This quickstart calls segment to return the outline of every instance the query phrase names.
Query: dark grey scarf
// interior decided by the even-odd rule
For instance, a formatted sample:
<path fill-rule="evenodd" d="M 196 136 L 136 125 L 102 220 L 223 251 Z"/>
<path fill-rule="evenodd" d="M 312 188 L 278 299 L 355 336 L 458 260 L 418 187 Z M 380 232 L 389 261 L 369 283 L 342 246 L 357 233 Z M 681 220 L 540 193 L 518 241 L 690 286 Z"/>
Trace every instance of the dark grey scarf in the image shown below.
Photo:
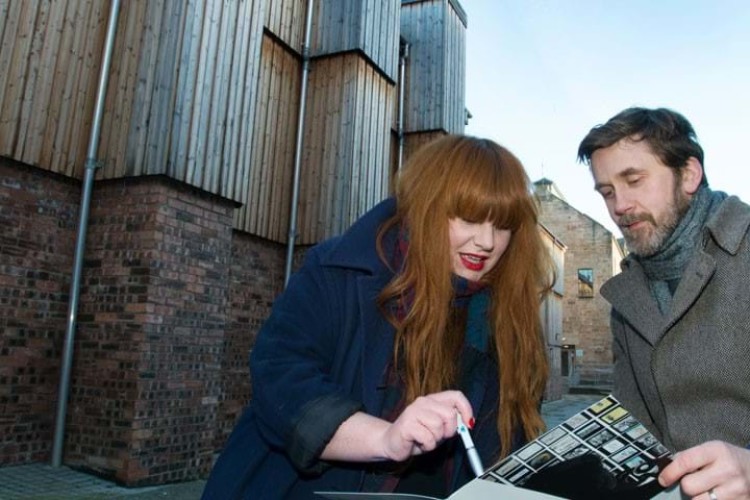
<path fill-rule="evenodd" d="M 658 304 L 660 310 L 664 315 L 670 308 L 673 295 L 678 285 L 685 268 L 699 240 L 702 229 L 709 218 L 716 211 L 723 200 L 727 197 L 726 193 L 718 191 L 714 192 L 709 187 L 701 187 L 692 198 L 690 207 L 668 239 L 657 253 L 648 257 L 633 256 L 642 266 L 648 279 L 651 291 Z"/>

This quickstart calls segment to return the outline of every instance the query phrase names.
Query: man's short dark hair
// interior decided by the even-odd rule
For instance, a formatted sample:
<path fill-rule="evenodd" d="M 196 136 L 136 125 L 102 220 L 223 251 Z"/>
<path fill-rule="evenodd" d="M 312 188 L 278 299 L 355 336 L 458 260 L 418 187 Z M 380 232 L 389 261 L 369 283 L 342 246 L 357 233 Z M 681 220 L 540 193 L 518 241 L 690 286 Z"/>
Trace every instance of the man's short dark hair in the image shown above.
<path fill-rule="evenodd" d="M 665 165 L 675 169 L 683 168 L 690 157 L 695 157 L 703 167 L 704 154 L 691 124 L 683 115 L 667 108 L 650 109 L 639 107 L 632 107 L 622 111 L 610 119 L 604 124 L 593 127 L 579 145 L 578 160 L 591 166 L 591 157 L 596 150 L 609 147 L 623 139 L 628 138 L 634 141 L 646 141 L 652 151 Z M 708 186 L 705 171 L 700 185 Z"/>

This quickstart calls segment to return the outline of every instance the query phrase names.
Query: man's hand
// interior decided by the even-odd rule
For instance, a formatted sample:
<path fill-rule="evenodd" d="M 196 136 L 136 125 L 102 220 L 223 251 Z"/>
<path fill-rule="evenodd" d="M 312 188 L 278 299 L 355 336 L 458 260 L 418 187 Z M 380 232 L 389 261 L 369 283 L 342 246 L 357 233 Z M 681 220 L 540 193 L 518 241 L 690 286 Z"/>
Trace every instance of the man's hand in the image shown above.
<path fill-rule="evenodd" d="M 682 492 L 696 500 L 721 500 L 750 499 L 750 451 L 721 441 L 710 441 L 683 451 L 676 454 L 672 462 L 659 474 L 659 483 L 666 488 L 679 480 Z"/>

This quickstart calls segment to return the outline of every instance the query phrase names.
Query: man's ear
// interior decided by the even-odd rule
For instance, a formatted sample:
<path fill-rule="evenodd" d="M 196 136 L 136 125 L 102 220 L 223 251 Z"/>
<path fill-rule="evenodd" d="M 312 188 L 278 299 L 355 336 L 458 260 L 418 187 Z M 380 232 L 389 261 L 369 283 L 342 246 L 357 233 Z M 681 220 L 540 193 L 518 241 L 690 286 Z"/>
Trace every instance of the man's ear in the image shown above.
<path fill-rule="evenodd" d="M 680 170 L 681 170 L 681 176 L 682 188 L 686 194 L 693 195 L 698 189 L 700 187 L 703 176 L 703 169 L 700 161 L 696 158 L 691 156 Z"/>

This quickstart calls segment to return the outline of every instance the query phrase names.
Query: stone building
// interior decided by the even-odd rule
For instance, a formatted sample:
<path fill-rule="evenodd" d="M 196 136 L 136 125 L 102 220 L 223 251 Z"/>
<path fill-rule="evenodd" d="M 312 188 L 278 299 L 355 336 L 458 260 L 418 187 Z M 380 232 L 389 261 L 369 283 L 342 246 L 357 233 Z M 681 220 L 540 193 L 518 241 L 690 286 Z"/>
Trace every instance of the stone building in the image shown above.
<path fill-rule="evenodd" d="M 554 284 L 553 288 L 542 304 L 540 311 L 540 317 L 548 347 L 549 368 L 550 372 L 545 394 L 545 400 L 555 400 L 560 399 L 567 388 L 567 378 L 562 375 L 561 357 L 559 353 L 559 339 L 563 328 L 562 317 L 563 308 L 565 301 L 563 280 L 557 279 Z M 540 231 L 543 241 L 553 260 L 555 269 L 555 275 L 560 276 L 564 274 L 566 254 L 567 249 L 564 243 L 544 225 L 540 223 Z"/>
<path fill-rule="evenodd" d="M 602 284 L 619 272 L 619 264 L 626 253 L 615 235 L 600 223 L 578 210 L 568 202 L 553 182 L 547 179 L 542 179 L 534 183 L 536 193 L 540 201 L 540 221 L 566 245 L 565 266 L 562 275 L 564 289 L 562 313 L 562 330 L 552 345 L 559 350 L 561 375 L 568 378 L 569 385 L 594 385 L 608 387 L 611 382 L 612 362 L 611 337 L 609 321 L 610 305 L 598 294 Z"/>

